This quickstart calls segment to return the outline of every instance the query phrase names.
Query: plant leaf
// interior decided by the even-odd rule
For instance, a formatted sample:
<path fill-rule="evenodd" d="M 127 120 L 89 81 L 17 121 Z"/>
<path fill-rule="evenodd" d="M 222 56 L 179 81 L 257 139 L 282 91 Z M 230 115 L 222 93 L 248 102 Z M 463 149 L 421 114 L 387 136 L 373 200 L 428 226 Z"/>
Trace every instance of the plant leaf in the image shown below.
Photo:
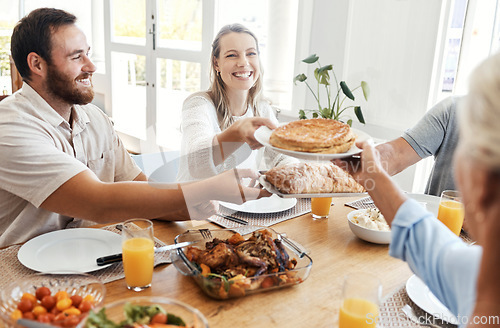
<path fill-rule="evenodd" d="M 348 124 L 351 128 L 352 126 L 352 121 L 353 123 L 352 119 L 350 119 L 345 123 Z"/>
<path fill-rule="evenodd" d="M 323 73 L 325 71 L 333 70 L 333 66 L 331 64 L 329 65 L 328 65 L 321 67 L 318 69 L 318 73 Z"/>
<path fill-rule="evenodd" d="M 340 84 L 341 88 L 343 92 L 349 99 L 354 100 L 355 100 L 355 98 L 351 91 L 345 82 L 346 81 L 341 81 Z"/>
<path fill-rule="evenodd" d="M 296 81 L 303 82 L 307 79 L 307 76 L 306 75 L 302 73 L 302 74 L 297 75 L 294 79 L 293 81 L 296 86 Z"/>
<path fill-rule="evenodd" d="M 304 110 L 302 109 L 300 110 L 299 111 L 299 119 L 305 119 L 307 118 Z"/>
<path fill-rule="evenodd" d="M 330 76 L 328 71 L 333 69 L 332 65 L 328 65 L 316 69 L 315 72 L 316 79 L 317 79 L 319 84 L 328 85 L 330 85 Z"/>
<path fill-rule="evenodd" d="M 319 57 L 315 54 L 313 54 L 308 57 L 302 60 L 302 62 L 309 64 L 315 63 L 315 62 L 319 60 Z"/>
<path fill-rule="evenodd" d="M 312 118 L 317 118 L 318 117 L 318 113 L 316 112 L 314 112 L 312 116 L 314 117 Z"/>
<path fill-rule="evenodd" d="M 361 87 L 363 91 L 363 93 L 365 100 L 368 100 L 370 93 L 370 89 L 368 83 L 365 81 L 361 81 Z"/>
<path fill-rule="evenodd" d="M 356 106 L 355 108 L 354 106 L 354 111 L 360 123 L 365 124 L 365 121 L 363 116 L 362 111 L 360 106 Z"/>

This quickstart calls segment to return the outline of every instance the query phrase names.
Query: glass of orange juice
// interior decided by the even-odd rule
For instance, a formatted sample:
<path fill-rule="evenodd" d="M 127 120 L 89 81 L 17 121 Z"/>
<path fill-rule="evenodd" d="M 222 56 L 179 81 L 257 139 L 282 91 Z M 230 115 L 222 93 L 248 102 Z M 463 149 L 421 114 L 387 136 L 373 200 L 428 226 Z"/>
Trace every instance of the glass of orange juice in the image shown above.
<path fill-rule="evenodd" d="M 361 272 L 350 274 L 344 278 L 342 293 L 342 302 L 339 314 L 339 328 L 349 328 L 354 327 L 358 328 L 371 327 L 376 327 L 379 314 L 379 304 L 382 293 L 382 286 L 380 280 L 375 276 L 368 273 Z"/>
<path fill-rule="evenodd" d="M 154 245 L 153 224 L 150 220 L 142 219 L 132 219 L 124 222 L 122 232 L 122 254 L 124 271 L 127 288 L 136 291 L 140 291 L 150 287 L 152 282 L 152 278 L 154 265 Z"/>
<path fill-rule="evenodd" d="M 311 199 L 311 211 L 313 218 L 313 219 L 317 219 L 328 218 L 332 201 L 332 197 L 314 197 L 312 198 Z"/>
<path fill-rule="evenodd" d="M 443 223 L 453 232 L 457 235 L 459 235 L 463 224 L 464 218 L 464 208 L 463 204 L 461 200 L 461 196 L 459 192 L 454 190 L 446 190 L 442 192 L 439 206 L 438 215 L 438 219 Z"/>

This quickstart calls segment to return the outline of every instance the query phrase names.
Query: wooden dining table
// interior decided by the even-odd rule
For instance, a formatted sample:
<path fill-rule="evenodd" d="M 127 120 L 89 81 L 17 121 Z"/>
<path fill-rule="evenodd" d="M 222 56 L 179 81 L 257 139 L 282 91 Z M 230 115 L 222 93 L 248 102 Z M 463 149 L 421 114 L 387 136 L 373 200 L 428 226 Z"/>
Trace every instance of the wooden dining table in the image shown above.
<path fill-rule="evenodd" d="M 412 274 L 407 264 L 388 255 L 388 245 L 378 245 L 361 240 L 352 233 L 348 225 L 347 214 L 354 209 L 344 205 L 361 197 L 336 197 L 331 207 L 329 218 L 314 220 L 310 213 L 277 224 L 270 227 L 280 233 L 286 233 L 288 237 L 305 247 L 313 261 L 312 268 L 309 276 L 303 283 L 290 287 L 252 294 L 240 298 L 224 300 L 217 300 L 207 297 L 191 277 L 182 275 L 172 264 L 157 266 L 154 271 L 152 287 L 140 292 L 135 292 L 127 289 L 124 278 L 106 284 L 107 294 L 105 300 L 105 304 L 118 300 L 138 296 L 161 296 L 171 298 L 188 304 L 200 310 L 207 319 L 210 326 L 219 328 L 232 327 L 338 327 L 338 316 L 341 300 L 343 279 L 346 275 L 356 272 L 368 272 L 378 277 L 382 283 L 384 296 L 389 295 L 401 287 Z M 157 238 L 166 243 L 173 243 L 175 237 L 189 229 L 209 228 L 216 229 L 221 227 L 207 221 L 198 221 L 172 222 L 154 221 L 154 233 Z"/>

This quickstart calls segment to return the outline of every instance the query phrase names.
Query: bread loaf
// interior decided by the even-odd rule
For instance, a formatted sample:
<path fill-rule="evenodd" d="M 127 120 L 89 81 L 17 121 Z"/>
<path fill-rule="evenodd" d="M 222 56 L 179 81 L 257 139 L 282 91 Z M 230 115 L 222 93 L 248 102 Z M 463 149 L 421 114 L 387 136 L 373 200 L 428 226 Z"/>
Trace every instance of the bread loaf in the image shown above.
<path fill-rule="evenodd" d="M 330 162 L 315 162 L 311 163 L 298 163 L 282 165 L 276 167 L 266 172 L 266 179 L 282 193 L 291 194 L 318 193 L 350 193 L 365 192 L 365 189 L 348 173 L 343 170 L 339 167 Z"/>

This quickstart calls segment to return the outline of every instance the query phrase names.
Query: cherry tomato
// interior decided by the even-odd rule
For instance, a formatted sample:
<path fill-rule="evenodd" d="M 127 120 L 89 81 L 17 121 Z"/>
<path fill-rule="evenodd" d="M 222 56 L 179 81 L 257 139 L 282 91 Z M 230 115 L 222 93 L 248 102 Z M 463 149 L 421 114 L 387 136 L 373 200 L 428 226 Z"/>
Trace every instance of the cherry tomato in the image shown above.
<path fill-rule="evenodd" d="M 31 320 L 35 320 L 36 319 L 34 313 L 30 311 L 28 312 L 24 312 L 23 314 L 23 318 Z"/>
<path fill-rule="evenodd" d="M 83 297 L 79 295 L 73 295 L 69 298 L 72 300 L 72 305 L 77 308 L 78 308 L 83 299 Z"/>
<path fill-rule="evenodd" d="M 88 301 L 93 303 L 94 301 L 94 296 L 91 294 L 87 294 L 83 299 L 83 300 Z"/>
<path fill-rule="evenodd" d="M 85 301 L 85 300 L 81 302 L 78 308 L 83 313 L 90 311 L 93 307 L 93 304 L 89 301 Z"/>
<path fill-rule="evenodd" d="M 67 318 L 67 316 L 66 314 L 61 312 L 62 313 L 56 314 L 52 322 L 52 324 L 58 326 L 62 327 L 65 319 Z"/>
<path fill-rule="evenodd" d="M 33 309 L 32 311 L 35 315 L 37 317 L 42 314 L 46 314 L 47 313 L 47 309 L 41 305 L 36 305 Z"/>
<path fill-rule="evenodd" d="M 72 304 L 72 302 L 70 298 L 64 298 L 62 299 L 57 301 L 56 306 L 58 310 L 62 311 L 69 308 Z"/>
<path fill-rule="evenodd" d="M 33 308 L 33 303 L 30 299 L 24 298 L 25 299 L 21 299 L 21 300 L 18 304 L 17 308 L 23 313 L 31 311 Z"/>
<path fill-rule="evenodd" d="M 18 319 L 22 318 L 23 314 L 19 309 L 15 309 L 12 313 L 10 317 L 13 321 L 17 321 Z"/>
<path fill-rule="evenodd" d="M 44 323 L 51 323 L 51 320 L 50 313 L 44 313 L 46 314 L 42 314 L 38 315 L 37 320 L 38 321 Z"/>
<path fill-rule="evenodd" d="M 37 299 L 34 294 L 28 293 L 24 293 L 21 298 L 21 300 L 25 299 L 29 299 L 34 305 L 37 301 Z"/>
<path fill-rule="evenodd" d="M 56 296 L 57 301 L 61 301 L 60 300 L 69 298 L 69 296 L 67 292 L 63 290 L 59 291 L 55 294 L 55 298 Z"/>
<path fill-rule="evenodd" d="M 150 322 L 152 325 L 153 323 L 166 324 L 167 322 L 167 316 L 163 313 L 160 312 L 153 316 Z"/>
<path fill-rule="evenodd" d="M 35 293 L 36 297 L 36 299 L 41 300 L 42 300 L 44 296 L 51 295 L 51 292 L 49 288 L 44 286 L 37 288 Z"/>
<path fill-rule="evenodd" d="M 73 306 L 69 307 L 69 308 L 64 310 L 63 312 L 66 314 L 71 315 L 77 315 L 77 316 L 81 314 L 81 311 Z"/>
<path fill-rule="evenodd" d="M 75 315 L 69 315 L 63 322 L 63 327 L 75 327 L 80 321 L 80 319 Z"/>
<path fill-rule="evenodd" d="M 56 305 L 57 301 L 55 297 L 50 295 L 45 295 L 41 300 L 41 305 L 47 309 L 49 311 L 51 311 L 54 307 Z"/>

